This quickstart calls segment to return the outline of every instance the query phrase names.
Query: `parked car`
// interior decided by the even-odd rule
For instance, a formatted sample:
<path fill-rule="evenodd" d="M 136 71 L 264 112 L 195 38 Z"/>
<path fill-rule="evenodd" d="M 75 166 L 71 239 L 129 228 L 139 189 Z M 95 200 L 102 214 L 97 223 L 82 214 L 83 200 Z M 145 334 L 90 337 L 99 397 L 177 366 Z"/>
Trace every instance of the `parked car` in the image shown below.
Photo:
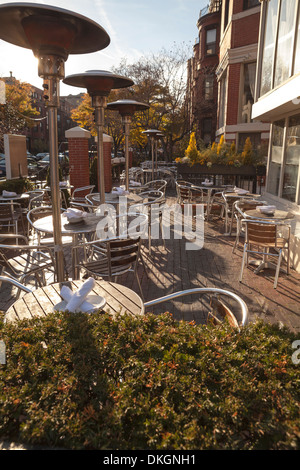
<path fill-rule="evenodd" d="M 58 156 L 59 162 L 59 166 L 64 174 L 68 174 L 69 172 L 69 158 L 63 154 L 61 152 Z M 50 156 L 49 154 L 43 158 L 38 162 L 42 168 L 48 168 L 50 164 Z"/>
<path fill-rule="evenodd" d="M 36 161 L 37 159 L 38 161 L 43 159 L 44 157 L 49 156 L 49 152 L 45 152 L 41 153 L 38 153 L 35 157 Z"/>
<path fill-rule="evenodd" d="M 39 162 L 41 165 L 45 166 L 50 164 L 50 155 L 48 154 L 42 158 Z M 59 155 L 58 153 L 59 163 L 61 164 L 65 161 L 69 162 L 68 161 L 68 157 L 61 153 Z"/>
<path fill-rule="evenodd" d="M 6 168 L 5 155 L 2 153 L 0 153 L 0 178 L 2 178 L 6 177 Z"/>
<path fill-rule="evenodd" d="M 27 158 L 28 168 L 28 175 L 31 176 L 38 175 L 40 172 L 42 168 L 38 161 L 33 157 L 29 157 Z"/>

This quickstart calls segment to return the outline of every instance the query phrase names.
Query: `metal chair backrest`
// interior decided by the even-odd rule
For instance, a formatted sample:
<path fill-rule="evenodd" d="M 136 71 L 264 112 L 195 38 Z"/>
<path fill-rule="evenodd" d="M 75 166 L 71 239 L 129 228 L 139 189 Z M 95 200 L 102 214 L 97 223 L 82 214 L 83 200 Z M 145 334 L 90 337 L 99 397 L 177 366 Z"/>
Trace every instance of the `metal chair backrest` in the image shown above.
<path fill-rule="evenodd" d="M 36 207 L 30 210 L 27 215 L 27 219 L 31 225 L 37 220 L 41 218 L 53 215 L 53 210 L 51 206 L 39 206 L 41 207 Z"/>
<path fill-rule="evenodd" d="M 127 238 L 129 239 L 119 239 L 113 240 L 106 242 L 106 250 L 108 261 L 108 268 L 109 274 L 111 277 L 117 268 L 121 270 L 126 266 L 131 265 L 135 265 L 138 260 L 140 248 L 141 241 L 140 237 L 136 239 Z"/>
<path fill-rule="evenodd" d="M 277 231 L 278 225 L 271 222 L 264 222 L 246 220 L 246 242 L 260 246 L 276 247 L 277 241 Z"/>
<path fill-rule="evenodd" d="M 189 202 L 190 202 L 191 198 L 191 193 L 190 188 L 191 187 L 180 184 L 177 183 L 177 195 L 180 203 Z"/>
<path fill-rule="evenodd" d="M 0 203 L 0 222 L 2 222 L 11 221 L 13 217 L 13 205 L 9 203 Z"/>
<path fill-rule="evenodd" d="M 149 182 L 144 185 L 145 188 L 149 188 L 149 190 L 155 190 L 163 192 L 163 194 L 165 194 L 167 183 L 167 181 L 162 179 L 160 180 L 154 180 Z"/>
<path fill-rule="evenodd" d="M 74 189 L 71 198 L 71 200 L 77 202 L 75 201 L 81 202 L 79 201 L 85 202 L 85 196 L 92 193 L 92 192 L 95 187 L 95 185 L 89 185 L 82 187 L 78 187 Z"/>

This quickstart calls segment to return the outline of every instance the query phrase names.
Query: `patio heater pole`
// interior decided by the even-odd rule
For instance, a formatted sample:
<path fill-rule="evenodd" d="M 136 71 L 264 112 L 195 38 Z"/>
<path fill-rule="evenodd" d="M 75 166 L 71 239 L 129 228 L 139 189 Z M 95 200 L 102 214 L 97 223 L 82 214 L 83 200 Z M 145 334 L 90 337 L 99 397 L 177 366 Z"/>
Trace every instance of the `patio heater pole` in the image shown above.
<path fill-rule="evenodd" d="M 158 142 L 159 138 L 163 136 L 164 135 L 160 132 L 155 135 L 155 159 L 156 171 L 157 173 L 158 163 L 157 164 L 158 157 Z"/>
<path fill-rule="evenodd" d="M 152 181 L 154 181 L 154 137 L 153 135 L 150 137 L 151 141 L 151 147 L 152 163 Z"/>
<path fill-rule="evenodd" d="M 38 66 L 38 74 L 44 80 L 43 85 L 49 121 L 49 142 L 51 190 L 53 217 L 53 231 L 57 281 L 62 282 L 65 278 L 64 260 L 63 253 L 61 227 L 61 207 L 59 181 L 57 122 L 57 111 L 59 104 L 59 87 L 60 81 L 64 76 L 64 66 L 69 54 L 79 54 L 95 52 L 108 46 L 110 42 L 110 38 L 106 32 L 100 25 L 85 17 L 64 9 L 41 4 L 23 3 L 13 3 L 0 5 L 0 38 L 18 46 L 31 49 L 39 61 Z"/>
<path fill-rule="evenodd" d="M 154 140 L 156 136 L 157 135 L 162 133 L 158 130 L 154 129 L 149 129 L 143 132 L 143 133 L 147 134 L 150 138 L 151 146 L 152 164 L 152 182 L 154 179 Z"/>
<path fill-rule="evenodd" d="M 133 85 L 135 83 L 126 77 L 113 74 L 111 72 L 99 70 L 91 70 L 81 74 L 70 75 L 62 81 L 66 84 L 82 88 L 87 88 L 87 90 L 92 99 L 92 105 L 95 109 L 95 120 L 97 128 L 98 145 L 98 189 L 100 197 L 100 204 L 105 204 L 105 188 L 104 165 L 103 140 L 104 116 L 105 109 L 107 106 L 107 97 L 112 89 L 125 88 Z"/>
<path fill-rule="evenodd" d="M 122 122 L 124 126 L 125 142 L 125 187 L 127 191 L 129 188 L 129 144 L 130 126 L 132 118 L 135 112 L 144 110 L 149 109 L 149 105 L 132 100 L 127 100 L 119 100 L 115 102 L 112 102 L 107 105 L 107 108 L 113 110 L 118 110 L 122 117 Z"/>
<path fill-rule="evenodd" d="M 125 142 L 125 188 L 128 192 L 129 188 L 129 135 L 130 131 L 131 117 L 129 116 L 125 116 L 122 118 L 124 126 Z"/>
<path fill-rule="evenodd" d="M 61 77 L 58 73 L 44 79 L 43 87 L 47 95 L 45 95 L 47 109 L 49 132 L 49 142 L 50 176 L 51 195 L 53 216 L 54 246 L 56 262 L 56 271 L 58 283 L 64 281 L 64 261 L 62 245 L 61 224 L 61 206 L 59 184 L 58 142 L 57 123 L 57 111 L 59 104 L 59 81 Z M 46 73 L 39 68 L 39 76 L 43 77 L 47 77 Z M 60 73 L 63 73 L 64 67 L 60 68 Z M 42 61 L 41 59 L 38 64 L 41 65 Z"/>
<path fill-rule="evenodd" d="M 104 149 L 103 144 L 104 124 L 104 120 L 105 110 L 107 103 L 107 96 L 92 96 L 92 105 L 95 109 L 95 120 L 97 131 L 97 144 L 98 166 L 98 184 L 101 204 L 105 202 L 105 185 L 104 162 Z"/>

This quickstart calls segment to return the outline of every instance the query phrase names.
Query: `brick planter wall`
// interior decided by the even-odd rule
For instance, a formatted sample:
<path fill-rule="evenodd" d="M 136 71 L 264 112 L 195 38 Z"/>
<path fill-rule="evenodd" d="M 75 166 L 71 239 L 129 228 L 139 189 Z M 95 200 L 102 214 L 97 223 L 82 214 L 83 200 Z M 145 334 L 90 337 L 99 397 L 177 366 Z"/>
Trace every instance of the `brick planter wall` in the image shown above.
<path fill-rule="evenodd" d="M 75 127 L 65 132 L 65 135 L 68 140 L 69 156 L 70 180 L 70 184 L 74 186 L 74 189 L 80 187 L 86 186 L 90 184 L 89 165 L 89 139 L 91 136 L 90 132 L 80 128 L 81 127 Z"/>
<path fill-rule="evenodd" d="M 104 134 L 103 137 L 103 150 L 104 162 L 105 184 L 105 192 L 110 192 L 112 189 L 112 169 L 111 158 L 112 144 L 113 140 L 111 136 Z M 95 142 L 97 142 L 97 137 L 95 137 Z"/>

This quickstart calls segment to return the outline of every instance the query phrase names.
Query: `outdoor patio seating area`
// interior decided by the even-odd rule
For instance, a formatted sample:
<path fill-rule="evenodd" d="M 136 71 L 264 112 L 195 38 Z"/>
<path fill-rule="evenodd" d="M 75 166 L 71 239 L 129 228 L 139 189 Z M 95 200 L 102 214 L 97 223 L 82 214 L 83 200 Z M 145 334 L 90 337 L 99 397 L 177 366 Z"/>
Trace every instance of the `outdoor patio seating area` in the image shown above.
<path fill-rule="evenodd" d="M 291 269 L 289 273 L 280 272 L 276 289 L 274 287 L 275 269 L 265 269 L 255 273 L 256 266 L 249 265 L 244 267 L 242 281 L 240 279 L 243 255 L 244 237 L 240 226 L 241 220 L 233 215 L 230 234 L 225 226 L 226 215 L 220 210 L 209 214 L 208 220 L 205 211 L 204 228 L 204 244 L 202 248 L 194 250 L 187 250 L 185 237 L 175 238 L 172 229 L 168 238 L 162 239 L 143 240 L 139 248 L 141 255 L 137 264 L 134 252 L 127 252 L 124 263 L 117 258 L 121 276 L 117 278 L 117 283 L 137 293 L 146 305 L 153 300 L 182 291 L 199 288 L 212 288 L 230 291 L 240 297 L 247 304 L 250 323 L 257 318 L 273 323 L 281 322 L 295 332 L 299 331 L 300 321 L 299 299 L 300 295 L 300 274 Z M 145 311 L 159 314 L 168 311 L 177 319 L 189 322 L 206 323 L 208 312 L 212 310 L 212 297 L 203 298 L 196 294 L 189 294 L 153 305 L 148 305 Z M 0 309 L 5 312 L 17 300 L 19 292 L 17 287 L 11 284 L 1 283 Z M 64 259 L 66 266 L 66 280 L 74 280 L 74 245 L 70 242 L 63 245 Z M 166 190 L 166 204 L 173 205 L 179 200 L 176 190 L 169 186 Z M 45 284 L 54 283 L 53 268 L 42 272 L 47 280 Z M 37 288 L 36 277 L 26 276 L 26 284 L 31 290 Z M 97 273 L 97 262 L 90 262 L 93 269 L 87 273 L 95 274 L 96 279 L 102 279 L 103 271 Z M 2 252 L 5 252 L 5 243 L 16 243 L 11 240 L 2 240 Z M 79 278 L 83 280 L 89 276 L 81 269 Z M 81 255 L 80 266 L 89 266 Z M 91 240 L 86 243 L 86 247 L 95 246 Z M 237 243 L 236 229 L 241 232 Z M 34 230 L 30 232 L 30 237 L 36 237 Z M 131 272 L 130 264 L 133 264 L 134 276 Z M 114 268 L 114 273 L 118 272 L 118 268 Z M 231 306 L 233 312 L 237 306 Z M 108 251 L 104 248 L 102 254 Z M 43 238 L 38 238 L 40 243 Z M 24 279 L 20 274 L 19 279 Z"/>

